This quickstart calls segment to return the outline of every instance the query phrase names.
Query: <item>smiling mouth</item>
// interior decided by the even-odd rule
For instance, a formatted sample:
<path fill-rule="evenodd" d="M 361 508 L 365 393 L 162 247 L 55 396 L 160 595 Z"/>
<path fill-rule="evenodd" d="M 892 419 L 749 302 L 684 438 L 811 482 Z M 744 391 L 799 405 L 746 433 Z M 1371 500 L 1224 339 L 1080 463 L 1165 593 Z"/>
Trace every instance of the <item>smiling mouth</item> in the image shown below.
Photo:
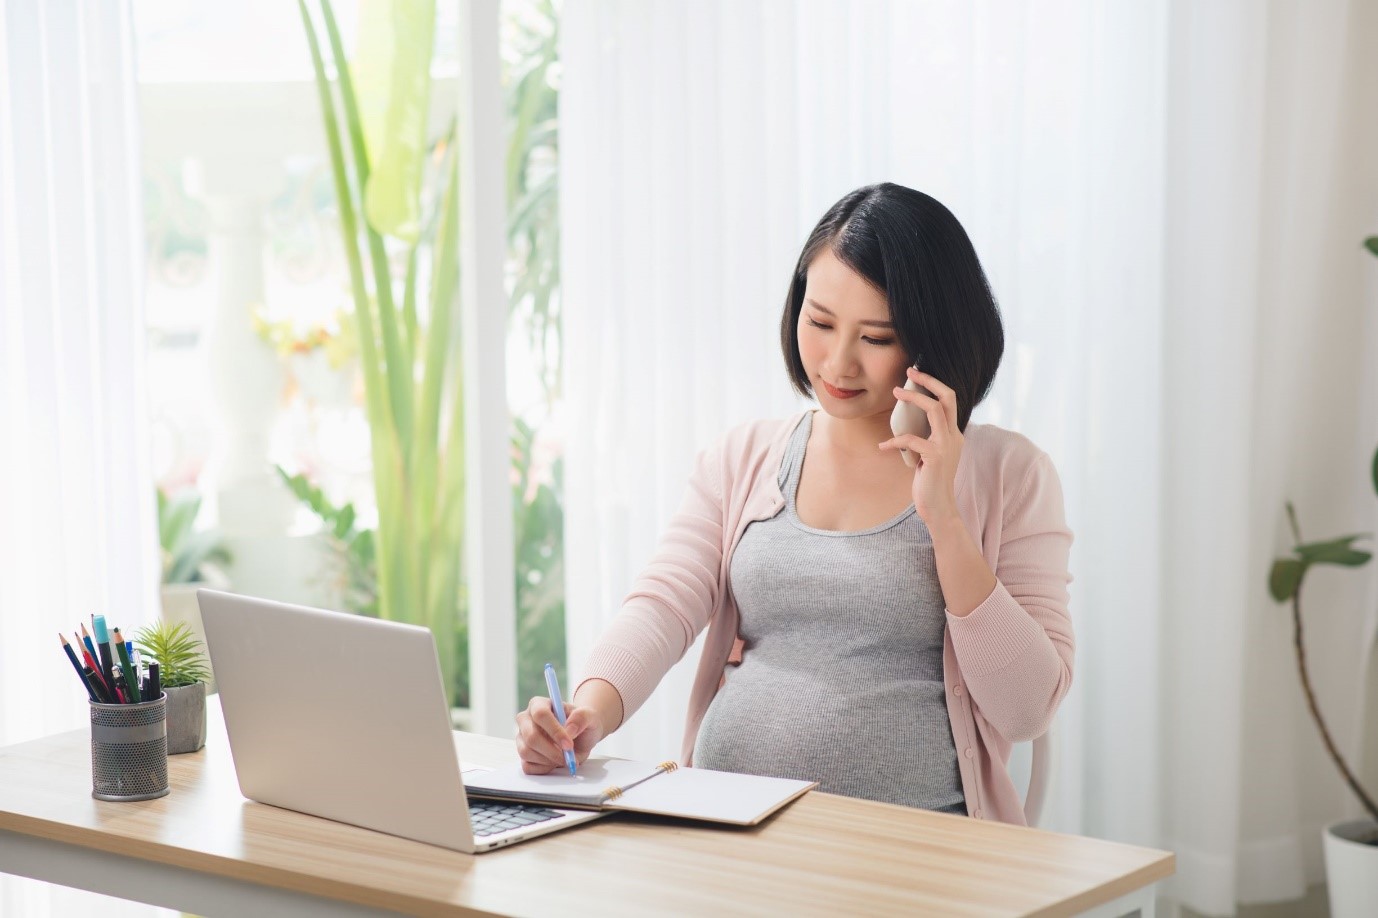
<path fill-rule="evenodd" d="M 821 380 L 828 393 L 836 398 L 849 398 L 860 394 L 866 390 L 859 389 L 843 389 L 833 386 L 824 380 Z"/>

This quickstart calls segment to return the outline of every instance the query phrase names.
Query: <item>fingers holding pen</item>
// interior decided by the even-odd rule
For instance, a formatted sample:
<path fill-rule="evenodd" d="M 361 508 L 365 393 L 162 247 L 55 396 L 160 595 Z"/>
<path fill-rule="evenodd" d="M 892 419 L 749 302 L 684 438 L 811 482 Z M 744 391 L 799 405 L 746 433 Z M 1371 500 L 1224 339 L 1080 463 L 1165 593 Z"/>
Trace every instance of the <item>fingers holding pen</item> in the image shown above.
<path fill-rule="evenodd" d="M 550 772 L 564 764 L 564 749 L 574 749 L 573 739 L 565 727 L 561 726 L 553 711 L 551 700 L 546 697 L 533 697 L 527 708 L 517 716 L 518 731 L 517 749 L 524 771 L 529 774 L 542 774 Z"/>
<path fill-rule="evenodd" d="M 573 740 L 566 727 L 555 714 L 554 703 L 550 698 L 538 696 L 533 698 L 529 706 L 533 720 L 556 744 L 560 750 L 573 749 Z M 567 717 L 570 710 L 569 706 L 565 704 L 564 709 Z"/>
<path fill-rule="evenodd" d="M 565 728 L 573 741 L 573 748 L 577 761 L 581 763 L 588 757 L 594 746 L 602 739 L 602 729 L 594 711 L 587 708 L 579 707 L 570 707 Z"/>

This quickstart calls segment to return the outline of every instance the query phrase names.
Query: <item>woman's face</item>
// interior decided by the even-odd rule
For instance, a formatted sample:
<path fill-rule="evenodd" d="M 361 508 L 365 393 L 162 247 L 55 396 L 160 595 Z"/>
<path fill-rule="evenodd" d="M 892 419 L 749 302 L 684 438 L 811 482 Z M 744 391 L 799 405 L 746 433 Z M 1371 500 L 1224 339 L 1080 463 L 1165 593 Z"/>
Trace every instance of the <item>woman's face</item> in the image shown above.
<path fill-rule="evenodd" d="M 845 420 L 885 414 L 886 422 L 897 401 L 891 389 L 904 384 L 908 360 L 894 333 L 885 296 L 826 248 L 807 268 L 805 297 L 797 325 L 797 341 L 804 368 L 821 406 L 829 415 Z"/>

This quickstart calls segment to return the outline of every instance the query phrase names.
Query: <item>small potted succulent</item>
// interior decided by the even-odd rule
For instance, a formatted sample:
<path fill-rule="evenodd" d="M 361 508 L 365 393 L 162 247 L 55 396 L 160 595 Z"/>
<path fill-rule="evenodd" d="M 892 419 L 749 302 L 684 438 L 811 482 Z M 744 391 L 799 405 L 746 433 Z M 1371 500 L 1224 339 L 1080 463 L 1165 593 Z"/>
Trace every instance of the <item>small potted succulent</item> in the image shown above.
<path fill-rule="evenodd" d="M 161 620 L 138 631 L 134 638 L 144 662 L 158 664 L 161 684 L 166 696 L 168 754 L 196 752 L 206 744 L 206 703 L 209 669 L 203 646 L 185 623 L 171 623 Z"/>

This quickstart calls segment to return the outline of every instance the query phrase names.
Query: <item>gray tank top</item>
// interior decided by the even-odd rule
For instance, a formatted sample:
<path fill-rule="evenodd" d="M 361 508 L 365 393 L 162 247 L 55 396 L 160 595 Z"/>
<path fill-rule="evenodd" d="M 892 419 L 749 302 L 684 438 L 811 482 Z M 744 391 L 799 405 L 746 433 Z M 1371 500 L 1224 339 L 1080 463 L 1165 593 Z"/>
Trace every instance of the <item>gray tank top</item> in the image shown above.
<path fill-rule="evenodd" d="M 696 767 L 816 781 L 827 792 L 947 812 L 966 813 L 943 681 L 945 610 L 929 532 L 912 505 L 894 519 L 860 532 L 814 530 L 799 519 L 795 499 L 814 414 L 805 414 L 786 447 L 779 478 L 787 506 L 773 518 L 749 524 L 733 556 L 728 578 L 740 612 L 739 632 L 747 647 L 740 665 L 729 668 L 698 732 L 693 760 Z"/>

